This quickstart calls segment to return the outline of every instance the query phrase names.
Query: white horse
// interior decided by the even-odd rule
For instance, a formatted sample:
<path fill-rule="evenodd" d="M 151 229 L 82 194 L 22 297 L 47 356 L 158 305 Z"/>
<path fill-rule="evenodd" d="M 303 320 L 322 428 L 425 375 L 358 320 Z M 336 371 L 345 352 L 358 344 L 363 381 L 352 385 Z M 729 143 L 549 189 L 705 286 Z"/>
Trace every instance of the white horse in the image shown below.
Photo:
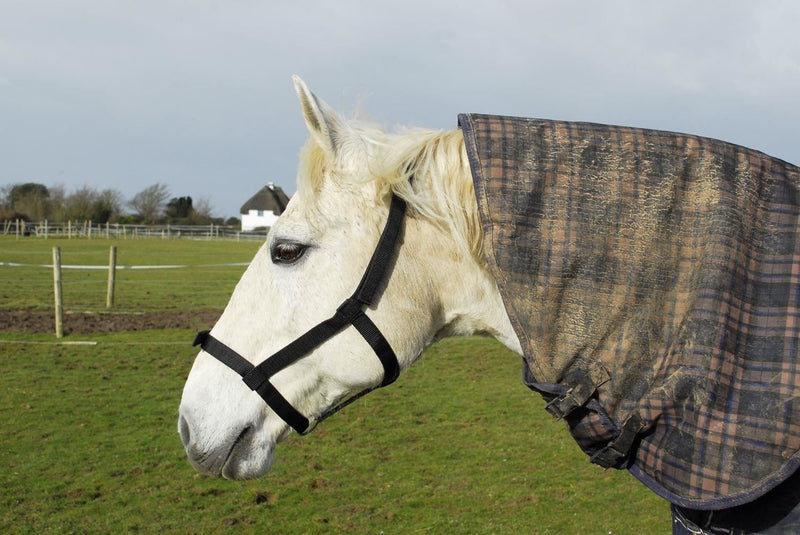
<path fill-rule="evenodd" d="M 301 79 L 293 78 L 310 138 L 300 154 L 298 189 L 236 287 L 229 304 L 203 344 L 185 384 L 177 427 L 191 464 L 202 474 L 233 479 L 257 478 L 270 470 L 276 445 L 292 431 L 287 419 L 267 398 L 282 397 L 288 412 L 307 422 L 292 424 L 299 432 L 311 427 L 351 394 L 382 385 L 391 367 L 386 361 L 396 357 L 400 372 L 413 364 L 430 344 L 444 336 L 490 334 L 517 354 L 524 352 L 484 254 L 485 243 L 463 130 L 446 131 L 418 130 L 392 134 L 367 123 L 345 120 L 312 93 Z M 379 269 L 385 271 L 368 302 L 357 305 L 372 326 L 353 327 L 348 320 L 266 374 L 247 383 L 252 368 L 325 321 L 352 295 L 369 266 L 395 198 L 402 199 L 408 207 L 398 245 Z M 217 352 L 232 355 L 227 362 Z M 257 387 L 268 383 L 268 392 Z"/>
<path fill-rule="evenodd" d="M 227 307 L 210 334 L 257 364 L 328 316 L 354 290 L 370 258 L 387 215 L 388 198 L 393 192 L 407 200 L 410 208 L 396 261 L 381 298 L 368 315 L 383 330 L 403 369 L 411 365 L 431 343 L 444 336 L 489 333 L 521 355 L 519 343 L 506 314 L 497 287 L 480 255 L 483 241 L 461 132 L 417 131 L 395 137 L 368 125 L 346 121 L 313 95 L 301 79 L 293 79 L 311 137 L 301 153 L 297 191 L 238 284 Z M 215 359 L 201 350 L 188 377 L 181 402 L 179 430 L 192 465 L 202 473 L 236 479 L 259 477 L 270 469 L 276 444 L 287 436 L 291 428 L 264 404 L 262 399 Z M 346 395 L 380 383 L 384 372 L 370 347 L 350 328 L 273 377 L 273 385 L 302 413 L 313 419 Z M 413 190 L 408 182 L 413 174 Z"/>

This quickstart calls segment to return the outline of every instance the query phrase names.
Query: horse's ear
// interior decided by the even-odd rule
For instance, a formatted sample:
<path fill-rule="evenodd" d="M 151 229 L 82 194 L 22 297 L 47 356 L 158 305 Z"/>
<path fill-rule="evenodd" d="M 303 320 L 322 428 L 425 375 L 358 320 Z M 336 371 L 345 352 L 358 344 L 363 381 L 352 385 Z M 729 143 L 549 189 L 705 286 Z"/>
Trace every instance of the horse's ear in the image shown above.
<path fill-rule="evenodd" d="M 331 108 L 323 101 L 317 98 L 308 88 L 304 81 L 300 77 L 293 75 L 293 82 L 300 101 L 305 121 L 310 133 L 320 145 L 324 149 L 334 156 L 338 153 L 349 129 L 344 120 Z"/>

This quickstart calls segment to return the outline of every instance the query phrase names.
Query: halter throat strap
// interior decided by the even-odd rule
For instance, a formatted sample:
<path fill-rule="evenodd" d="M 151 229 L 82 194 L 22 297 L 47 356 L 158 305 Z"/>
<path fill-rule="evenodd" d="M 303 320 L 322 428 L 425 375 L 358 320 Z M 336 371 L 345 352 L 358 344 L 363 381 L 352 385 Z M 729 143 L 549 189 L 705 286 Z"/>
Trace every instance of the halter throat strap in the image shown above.
<path fill-rule="evenodd" d="M 396 380 L 399 374 L 399 362 L 391 346 L 378 328 L 363 310 L 374 303 L 381 285 L 388 276 L 394 251 L 398 242 L 407 203 L 393 194 L 387 221 L 375 250 L 354 294 L 342 302 L 333 316 L 321 322 L 256 366 L 206 331 L 198 333 L 193 344 L 201 348 L 240 375 L 247 386 L 259 394 L 269 407 L 299 434 L 306 434 L 313 430 L 308 419 L 291 405 L 269 381 L 272 376 L 303 357 L 350 325 L 354 326 L 376 354 L 384 369 L 383 381 L 378 385 L 365 390 L 327 410 L 315 419 L 315 425 L 376 388 L 387 386 Z"/>

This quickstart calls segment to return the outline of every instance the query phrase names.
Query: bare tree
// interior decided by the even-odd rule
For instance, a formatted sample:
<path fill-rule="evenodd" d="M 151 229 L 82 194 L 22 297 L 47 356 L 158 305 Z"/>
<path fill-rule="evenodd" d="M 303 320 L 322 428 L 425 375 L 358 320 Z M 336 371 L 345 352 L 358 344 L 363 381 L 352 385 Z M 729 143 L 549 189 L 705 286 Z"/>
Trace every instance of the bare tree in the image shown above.
<path fill-rule="evenodd" d="M 193 206 L 193 215 L 192 213 L 193 222 L 197 224 L 208 224 L 213 218 L 212 211 L 213 213 L 213 207 L 209 198 L 207 197 L 201 197 L 196 200 Z"/>
<path fill-rule="evenodd" d="M 72 220 L 84 221 L 92 219 L 93 209 L 95 203 L 98 195 L 95 189 L 85 185 L 79 188 L 65 198 L 65 214 L 67 219 Z"/>
<path fill-rule="evenodd" d="M 49 205 L 48 219 L 57 222 L 62 222 L 67 220 L 67 200 L 66 187 L 62 184 L 58 184 L 49 188 L 50 194 L 50 201 Z"/>
<path fill-rule="evenodd" d="M 156 183 L 146 188 L 135 195 L 132 200 L 128 203 L 130 207 L 134 209 L 142 221 L 146 223 L 152 223 L 158 220 L 161 216 L 164 210 L 165 203 L 170 196 L 169 190 L 167 186 L 160 183 Z"/>
<path fill-rule="evenodd" d="M 115 221 L 122 213 L 123 200 L 122 195 L 117 189 L 106 189 L 99 192 L 95 205 L 95 217 L 97 222 L 103 223 L 109 221 Z"/>
<path fill-rule="evenodd" d="M 73 220 L 87 220 L 97 223 L 107 223 L 120 215 L 122 203 L 120 193 L 112 188 L 99 191 L 89 186 L 83 186 L 64 198 L 63 203 L 65 218 Z"/>
<path fill-rule="evenodd" d="M 10 194 L 12 185 L 8 185 L 0 187 L 0 219 L 6 219 L 12 217 L 12 209 L 11 196 Z"/>

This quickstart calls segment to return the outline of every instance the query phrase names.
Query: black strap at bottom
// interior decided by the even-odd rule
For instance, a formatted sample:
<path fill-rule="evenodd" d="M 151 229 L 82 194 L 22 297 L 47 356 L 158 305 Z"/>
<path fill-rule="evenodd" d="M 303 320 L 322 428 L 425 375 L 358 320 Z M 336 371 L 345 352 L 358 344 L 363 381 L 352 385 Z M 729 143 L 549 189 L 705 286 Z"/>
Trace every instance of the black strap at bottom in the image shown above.
<path fill-rule="evenodd" d="M 197 333 L 192 346 L 199 346 L 205 351 L 229 367 L 244 379 L 256 367 L 235 351 L 215 338 L 207 330 Z M 288 424 L 299 433 L 304 433 L 309 427 L 309 420 L 294 408 L 267 379 L 259 383 L 256 388 L 250 388 L 256 391 L 273 410 Z"/>

